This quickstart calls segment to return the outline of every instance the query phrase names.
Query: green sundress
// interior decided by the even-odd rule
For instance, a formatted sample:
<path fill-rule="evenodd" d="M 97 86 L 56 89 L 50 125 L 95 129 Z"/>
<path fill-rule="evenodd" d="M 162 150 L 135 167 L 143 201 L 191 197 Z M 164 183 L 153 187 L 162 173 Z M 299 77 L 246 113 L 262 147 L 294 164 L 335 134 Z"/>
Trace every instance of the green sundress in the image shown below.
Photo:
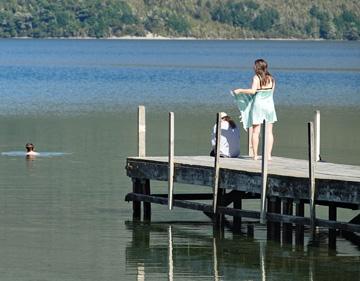
<path fill-rule="evenodd" d="M 235 102 L 240 111 L 241 115 L 241 121 L 245 130 L 253 125 L 259 124 L 263 123 L 263 119 L 264 120 L 269 123 L 273 123 L 277 121 L 277 118 L 273 98 L 273 88 L 268 88 L 264 89 L 259 89 L 254 95 L 250 94 L 236 94 L 232 93 L 235 99 Z"/>

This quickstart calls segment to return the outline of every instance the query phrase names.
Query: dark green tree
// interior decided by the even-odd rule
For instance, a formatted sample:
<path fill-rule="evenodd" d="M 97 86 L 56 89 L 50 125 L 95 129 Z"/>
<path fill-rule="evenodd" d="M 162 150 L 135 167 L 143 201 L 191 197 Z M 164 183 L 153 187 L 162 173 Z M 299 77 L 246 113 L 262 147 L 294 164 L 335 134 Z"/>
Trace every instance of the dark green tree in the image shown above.
<path fill-rule="evenodd" d="M 186 18 L 183 16 L 182 16 L 175 14 L 171 14 L 166 21 L 166 26 L 171 30 L 175 32 L 175 34 L 181 35 L 184 36 L 188 36 L 189 34 L 190 29 L 190 25 Z"/>
<path fill-rule="evenodd" d="M 259 30 L 265 32 L 272 28 L 274 24 L 276 24 L 279 20 L 279 14 L 277 10 L 273 8 L 269 8 L 262 11 L 255 19 L 252 24 L 252 25 L 255 30 Z"/>

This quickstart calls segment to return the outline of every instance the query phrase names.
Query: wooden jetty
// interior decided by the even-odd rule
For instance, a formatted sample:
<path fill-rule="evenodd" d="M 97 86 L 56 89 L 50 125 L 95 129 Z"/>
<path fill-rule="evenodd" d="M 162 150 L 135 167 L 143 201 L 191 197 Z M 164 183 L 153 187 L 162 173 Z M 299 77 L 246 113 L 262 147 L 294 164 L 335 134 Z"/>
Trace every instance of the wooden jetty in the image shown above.
<path fill-rule="evenodd" d="M 295 228 L 295 240 L 297 244 L 302 244 L 304 240 L 304 226 L 309 226 L 314 236 L 316 227 L 329 228 L 329 246 L 334 247 L 336 243 L 337 230 L 354 233 L 360 233 L 359 214 L 350 222 L 337 221 L 337 208 L 345 208 L 359 211 L 360 203 L 360 166 L 345 165 L 323 162 L 315 162 L 319 157 L 319 147 L 314 146 L 320 138 L 316 129 L 314 134 L 313 123 L 309 122 L 309 160 L 304 160 L 275 157 L 268 164 L 266 157 L 260 160 L 254 160 L 249 156 L 244 156 L 237 158 L 225 158 L 205 156 L 174 156 L 172 147 L 174 142 L 173 114 L 169 114 L 169 156 L 161 157 L 150 157 L 145 155 L 145 109 L 139 106 L 139 155 L 135 157 L 128 157 L 126 165 L 127 175 L 132 178 L 133 186 L 133 191 L 127 194 L 125 200 L 133 202 L 133 219 L 141 219 L 141 202 L 143 202 L 143 220 L 151 220 L 151 203 L 168 205 L 170 210 L 174 207 L 178 207 L 201 211 L 214 219 L 214 226 L 222 229 L 225 224 L 225 215 L 233 217 L 232 227 L 234 231 L 241 232 L 242 218 L 248 218 L 258 220 L 262 223 L 267 223 L 269 238 L 279 240 L 282 232 L 283 241 L 292 242 L 292 233 Z M 174 182 L 188 184 L 204 186 L 212 188 L 211 193 L 183 193 L 174 187 Z M 168 182 L 168 192 L 164 194 L 152 194 L 150 188 L 150 180 Z M 242 209 L 242 202 L 247 199 L 260 199 L 259 211 L 247 210 Z M 328 206 L 329 212 L 328 220 L 316 218 L 316 205 Z M 304 205 L 309 204 L 310 216 L 305 218 Z M 247 230 L 250 235 L 253 231 L 250 225 Z M 264 144 L 262 155 L 266 155 L 265 148 Z M 320 125 L 315 122 L 315 127 L 319 129 Z M 319 122 L 318 111 L 315 118 Z M 200 201 L 210 201 L 209 205 Z M 220 124 L 219 114 L 216 123 Z M 262 141 L 266 145 L 266 138 Z"/>

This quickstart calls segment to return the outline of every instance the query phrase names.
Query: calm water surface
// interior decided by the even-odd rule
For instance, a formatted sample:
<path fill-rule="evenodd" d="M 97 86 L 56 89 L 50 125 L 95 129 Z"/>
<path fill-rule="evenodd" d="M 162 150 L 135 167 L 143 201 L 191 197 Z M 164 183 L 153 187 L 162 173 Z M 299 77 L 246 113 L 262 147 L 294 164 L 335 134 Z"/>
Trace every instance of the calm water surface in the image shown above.
<path fill-rule="evenodd" d="M 162 206 L 153 206 L 153 220 L 151 224 L 135 223 L 131 222 L 131 204 L 124 202 L 124 197 L 131 189 L 131 182 L 124 172 L 126 157 L 136 153 L 136 112 L 138 103 L 147 106 L 147 154 L 152 155 L 167 155 L 167 111 L 175 111 L 176 141 L 175 154 L 180 155 L 200 155 L 209 153 L 209 133 L 217 111 L 225 111 L 234 116 L 239 115 L 228 92 L 231 88 L 248 86 L 252 76 L 252 62 L 259 57 L 266 58 L 277 81 L 275 101 L 279 120 L 275 127 L 276 140 L 274 155 L 306 159 L 306 123 L 311 120 L 315 109 L 321 109 L 321 155 L 327 161 L 359 165 L 360 144 L 360 42 L 244 41 L 194 41 L 0 40 L 0 153 L 0 250 L 0 280 L 355 280 L 360 279 L 360 253 L 357 247 L 339 236 L 336 250 L 328 250 L 326 230 L 319 231 L 320 246 L 312 246 L 307 235 L 304 248 L 267 241 L 265 228 L 256 225 L 254 240 L 226 231 L 224 239 L 215 239 L 209 221 L 203 214 L 187 210 L 177 209 L 170 213 Z M 7 152 L 22 151 L 26 142 L 34 142 L 39 152 L 55 153 L 56 157 L 40 157 L 30 160 Z M 341 220 L 349 220 L 360 212 L 340 210 L 338 215 Z M 164 192 L 166 184 L 154 182 L 152 186 L 154 192 Z M 249 201 L 245 206 L 250 209 L 258 208 L 258 202 Z M 240 147 L 245 154 L 245 133 Z M 327 210 L 319 208 L 319 215 L 325 217 Z M 194 187 L 176 185 L 185 191 Z"/>

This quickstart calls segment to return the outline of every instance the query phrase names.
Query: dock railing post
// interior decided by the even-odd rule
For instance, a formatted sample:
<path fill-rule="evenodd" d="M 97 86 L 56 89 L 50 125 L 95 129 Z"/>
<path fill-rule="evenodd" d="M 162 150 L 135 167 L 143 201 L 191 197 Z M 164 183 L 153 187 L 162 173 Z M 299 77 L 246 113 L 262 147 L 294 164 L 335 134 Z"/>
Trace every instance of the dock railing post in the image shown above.
<path fill-rule="evenodd" d="M 314 122 L 315 136 L 315 161 L 319 161 L 321 160 L 320 157 L 320 112 L 321 111 L 317 110 L 315 112 Z"/>
<path fill-rule="evenodd" d="M 253 157 L 253 149 L 252 142 L 253 128 L 251 127 L 249 128 L 248 129 L 248 155 L 249 157 Z"/>
<path fill-rule="evenodd" d="M 308 125 L 308 148 L 309 170 L 309 184 L 310 200 L 309 204 L 310 210 L 310 215 L 311 231 L 313 237 L 315 233 L 316 208 L 315 201 L 316 194 L 315 177 L 315 160 L 314 141 L 315 143 L 314 136 L 314 129 L 313 122 L 309 122 Z"/>
<path fill-rule="evenodd" d="M 216 126 L 217 130 L 216 131 L 216 135 L 215 154 L 214 173 L 214 177 L 213 194 L 213 212 L 215 215 L 217 208 L 218 195 L 219 175 L 219 169 L 220 149 L 221 127 L 221 117 L 220 113 L 217 113 Z"/>
<path fill-rule="evenodd" d="M 168 165 L 168 204 L 169 210 L 173 210 L 173 190 L 174 180 L 173 182 L 174 174 L 174 114 L 173 112 L 169 112 L 169 144 Z"/>
<path fill-rule="evenodd" d="M 139 106 L 138 107 L 138 156 L 141 157 L 145 157 L 146 153 L 146 129 L 145 110 L 145 106 L 141 105 Z"/>
<path fill-rule="evenodd" d="M 266 204 L 267 184 L 267 171 L 268 159 L 267 138 L 267 124 L 265 120 L 263 121 L 262 130 L 262 178 L 262 182 L 261 203 L 260 223 L 263 224 L 266 222 Z"/>

